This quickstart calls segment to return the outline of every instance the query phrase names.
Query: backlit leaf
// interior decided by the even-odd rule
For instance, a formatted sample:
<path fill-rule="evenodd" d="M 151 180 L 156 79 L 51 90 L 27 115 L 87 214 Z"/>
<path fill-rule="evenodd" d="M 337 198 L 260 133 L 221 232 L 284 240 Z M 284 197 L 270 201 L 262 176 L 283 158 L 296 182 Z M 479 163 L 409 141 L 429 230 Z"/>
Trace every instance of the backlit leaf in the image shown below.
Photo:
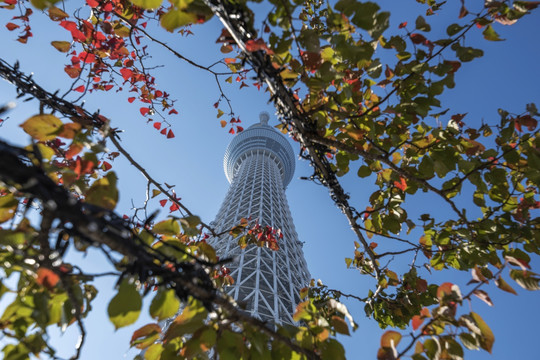
<path fill-rule="evenodd" d="M 180 232 L 180 226 L 177 220 L 173 219 L 168 219 L 160 222 L 154 225 L 153 230 L 154 233 L 165 235 L 178 235 Z"/>
<path fill-rule="evenodd" d="M 152 323 L 153 324 L 148 324 L 142 327 L 134 332 L 130 341 L 130 345 L 135 347 L 139 349 L 144 349 L 151 345 L 155 340 L 159 339 L 161 332 L 161 328 L 158 324 Z"/>
<path fill-rule="evenodd" d="M 0 197 L 0 223 L 4 222 L 11 219 L 15 215 L 15 211 L 18 205 L 18 200 L 16 200 L 12 194 L 8 194 Z"/>
<path fill-rule="evenodd" d="M 471 316 L 480 330 L 481 334 L 480 342 L 480 346 L 487 351 L 491 353 L 494 341 L 495 341 L 494 335 L 489 327 L 479 315 L 471 311 Z"/>
<path fill-rule="evenodd" d="M 130 0 L 133 4 L 144 9 L 155 9 L 159 7 L 161 5 L 162 1 L 163 0 Z"/>
<path fill-rule="evenodd" d="M 160 288 L 151 303 L 149 311 L 150 311 L 150 315 L 160 321 L 171 317 L 177 313 L 180 305 L 180 302 L 176 296 L 173 289 L 162 289 Z"/>
<path fill-rule="evenodd" d="M 90 188 L 86 193 L 85 202 L 96 205 L 110 210 L 114 210 L 118 201 L 119 196 L 117 186 L 116 188 L 117 181 L 117 177 L 114 172 L 110 172 L 100 179 L 94 182 Z"/>
<path fill-rule="evenodd" d="M 494 30 L 491 25 L 488 25 L 484 30 L 482 33 L 483 34 L 485 39 L 487 40 L 494 41 L 501 41 L 505 39 L 501 39 L 497 33 Z"/>
<path fill-rule="evenodd" d="M 196 15 L 179 10 L 174 9 L 162 15 L 160 22 L 162 27 L 171 32 L 180 27 L 196 22 L 197 18 Z"/>
<path fill-rule="evenodd" d="M 500 288 L 500 289 L 513 294 L 517 296 L 517 292 L 501 277 L 495 280 L 496 285 Z"/>
<path fill-rule="evenodd" d="M 65 53 L 69 51 L 72 44 L 66 41 L 52 41 L 51 44 L 54 47 L 59 51 Z"/>
<path fill-rule="evenodd" d="M 134 284 L 131 283 L 126 279 L 122 281 L 119 287 L 117 295 L 115 295 L 109 304 L 108 309 L 109 320 L 112 322 L 116 329 L 132 324 L 138 319 L 142 305 L 142 299 Z"/>
<path fill-rule="evenodd" d="M 44 141 L 51 140 L 57 137 L 58 132 L 62 125 L 62 121 L 53 115 L 47 114 L 37 115 L 33 116 L 20 125 L 24 131 L 35 139 L 40 141 Z"/>

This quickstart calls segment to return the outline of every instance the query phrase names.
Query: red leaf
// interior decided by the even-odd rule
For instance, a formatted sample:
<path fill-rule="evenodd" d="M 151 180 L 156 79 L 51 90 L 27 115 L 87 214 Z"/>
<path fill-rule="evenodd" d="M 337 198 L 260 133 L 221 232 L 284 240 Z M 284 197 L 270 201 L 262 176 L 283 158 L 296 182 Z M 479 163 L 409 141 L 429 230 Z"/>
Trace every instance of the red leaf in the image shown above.
<path fill-rule="evenodd" d="M 173 114 L 178 114 L 177 110 L 173 109 L 171 110 L 170 110 L 168 114 L 170 115 Z"/>
<path fill-rule="evenodd" d="M 103 8 L 103 11 L 107 12 L 111 12 L 113 10 L 113 6 L 111 2 L 107 3 Z"/>
<path fill-rule="evenodd" d="M 164 199 L 162 200 L 159 201 L 159 202 L 162 207 L 164 207 L 167 203 L 168 200 Z"/>
<path fill-rule="evenodd" d="M 420 316 L 416 315 L 414 315 L 412 319 L 412 324 L 413 330 L 417 330 L 423 322 L 424 321 Z"/>
<path fill-rule="evenodd" d="M 239 126 L 237 126 L 237 133 L 239 133 L 243 131 L 244 130 L 243 127 Z"/>
<path fill-rule="evenodd" d="M 407 189 L 407 185 L 406 180 L 402 177 L 400 177 L 400 182 L 396 181 L 394 181 L 394 186 L 398 188 L 403 191 L 405 191 Z"/>
<path fill-rule="evenodd" d="M 99 4 L 96 0 L 86 0 L 87 4 L 92 8 L 96 8 Z"/>
<path fill-rule="evenodd" d="M 141 107 L 140 109 L 140 113 L 144 116 L 145 116 L 149 113 L 150 109 L 147 107 Z"/>
<path fill-rule="evenodd" d="M 124 80 L 128 81 L 133 75 L 133 71 L 127 68 L 122 68 L 120 71 L 121 74 Z"/>
<path fill-rule="evenodd" d="M 529 115 L 524 115 L 515 119 L 515 125 L 517 130 L 521 132 L 522 130 L 521 126 L 526 126 L 529 131 L 533 131 L 537 126 L 538 124 L 537 120 L 532 117 Z"/>
<path fill-rule="evenodd" d="M 479 24 L 481 23 L 476 23 L 476 27 L 481 29 L 483 26 L 484 25 Z"/>
<path fill-rule="evenodd" d="M 112 165 L 106 161 L 104 161 L 103 164 L 103 169 L 106 171 L 110 170 L 112 167 Z"/>
<path fill-rule="evenodd" d="M 399 24 L 398 28 L 401 29 L 407 26 L 407 22 L 403 22 Z"/>
<path fill-rule="evenodd" d="M 56 285 L 59 281 L 59 276 L 51 270 L 47 268 L 41 268 L 37 269 L 37 277 L 36 282 L 50 290 L 56 286 Z"/>
<path fill-rule="evenodd" d="M 133 103 L 136 98 L 134 97 L 130 97 L 129 99 L 128 97 L 128 102 L 131 103 Z"/>
<path fill-rule="evenodd" d="M 230 134 L 235 134 L 235 132 L 233 128 L 232 127 L 229 131 Z"/>
<path fill-rule="evenodd" d="M 81 70 L 80 68 L 69 65 L 67 65 L 64 70 L 68 75 L 71 78 L 77 78 L 81 72 Z"/>
<path fill-rule="evenodd" d="M 170 207 L 170 212 L 176 211 L 180 209 L 179 205 L 175 203 L 173 203 Z"/>
<path fill-rule="evenodd" d="M 79 58 L 86 63 L 94 63 L 95 61 L 95 55 L 91 53 L 88 53 L 84 51 L 79 54 Z"/>
<path fill-rule="evenodd" d="M 269 54 L 273 54 L 272 50 L 269 49 L 265 43 L 263 39 L 259 38 L 260 39 L 252 40 L 254 39 L 249 40 L 245 43 L 246 49 L 247 51 L 252 52 L 262 50 Z"/>
<path fill-rule="evenodd" d="M 167 133 L 167 129 L 165 128 L 161 130 L 160 133 L 164 135 L 168 134 Z"/>
<path fill-rule="evenodd" d="M 8 30 L 11 31 L 12 31 L 20 27 L 20 26 L 10 22 L 5 25 Z"/>
<path fill-rule="evenodd" d="M 172 130 L 170 128 L 167 134 L 167 138 L 174 138 L 175 136 Z"/>
<path fill-rule="evenodd" d="M 236 58 L 225 58 L 224 60 L 226 64 L 234 63 L 236 62 Z"/>
<path fill-rule="evenodd" d="M 81 92 L 81 93 L 85 91 L 85 86 L 83 85 L 78 86 L 77 88 L 73 89 L 74 91 Z"/>
<path fill-rule="evenodd" d="M 449 61 L 445 60 L 444 63 L 452 66 L 452 70 L 449 72 L 454 73 L 461 67 L 461 63 L 458 61 Z"/>
<path fill-rule="evenodd" d="M 160 130 L 161 126 L 161 122 L 155 122 L 153 126 L 155 129 Z"/>
<path fill-rule="evenodd" d="M 414 33 L 410 35 L 410 37 L 413 43 L 418 44 L 420 44 L 427 40 L 426 39 L 422 34 L 416 33 Z"/>
<path fill-rule="evenodd" d="M 111 90 L 114 86 L 115 85 L 105 85 L 104 88 L 105 91 L 107 91 Z"/>

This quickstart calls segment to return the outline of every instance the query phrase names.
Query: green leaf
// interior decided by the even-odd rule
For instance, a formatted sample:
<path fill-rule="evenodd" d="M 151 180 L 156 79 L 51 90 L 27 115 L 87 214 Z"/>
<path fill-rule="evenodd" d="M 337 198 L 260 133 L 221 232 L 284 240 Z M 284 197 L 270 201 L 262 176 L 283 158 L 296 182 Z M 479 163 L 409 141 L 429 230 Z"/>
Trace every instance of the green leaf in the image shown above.
<path fill-rule="evenodd" d="M 499 278 L 495 280 L 496 285 L 502 290 L 513 294 L 517 296 L 517 292 L 501 277 L 499 277 Z"/>
<path fill-rule="evenodd" d="M 115 173 L 111 171 L 107 175 L 100 179 L 94 182 L 90 188 L 86 193 L 85 202 L 96 205 L 110 210 L 114 210 L 118 201 L 119 194 L 116 185 L 117 181 L 117 177 Z"/>
<path fill-rule="evenodd" d="M 153 232 L 157 234 L 168 235 L 178 235 L 180 232 L 180 226 L 177 220 L 175 219 L 168 219 L 160 222 L 154 225 L 153 230 Z"/>
<path fill-rule="evenodd" d="M 362 178 L 364 178 L 370 175 L 371 175 L 372 171 L 371 170 L 368 166 L 364 165 L 363 165 L 359 168 L 358 172 L 358 176 Z"/>
<path fill-rule="evenodd" d="M 180 315 L 176 317 L 169 327 L 164 337 L 164 341 L 167 342 L 185 334 L 192 333 L 199 328 L 204 325 L 204 321 L 208 313 L 202 304 L 198 301 L 190 298 L 189 302 Z"/>
<path fill-rule="evenodd" d="M 166 29 L 167 31 L 171 32 L 180 27 L 196 22 L 197 18 L 195 14 L 185 12 L 177 9 L 173 9 L 163 15 L 162 16 L 160 22 L 162 27 Z"/>
<path fill-rule="evenodd" d="M 345 320 L 343 318 L 334 315 L 331 319 L 331 324 L 335 330 L 337 332 L 341 334 L 348 335 L 350 335 L 349 329 L 347 324 Z"/>
<path fill-rule="evenodd" d="M 62 121 L 53 115 L 47 114 L 37 115 L 33 116 L 20 125 L 26 133 L 36 140 L 43 141 L 52 140 L 56 138 L 60 130 L 62 125 Z"/>
<path fill-rule="evenodd" d="M 478 350 L 479 348 L 478 341 L 475 336 L 472 335 L 464 332 L 458 335 L 462 343 L 467 349 L 472 350 Z"/>
<path fill-rule="evenodd" d="M 159 7 L 161 5 L 162 1 L 163 0 L 130 0 L 133 4 L 144 9 L 155 9 Z"/>
<path fill-rule="evenodd" d="M 540 290 L 540 277 L 538 277 L 538 274 L 525 270 L 516 270 L 512 269 L 510 272 L 510 277 L 515 281 L 522 287 L 527 290 L 533 291 L 536 290 Z"/>
<path fill-rule="evenodd" d="M 502 41 L 505 39 L 501 39 L 497 33 L 494 30 L 491 25 L 488 25 L 482 33 L 483 34 L 485 39 L 491 41 Z"/>
<path fill-rule="evenodd" d="M 60 0 L 31 0 L 32 5 L 38 9 L 43 10 L 52 6 Z"/>
<path fill-rule="evenodd" d="M 456 34 L 464 28 L 464 27 L 459 25 L 455 23 L 448 26 L 446 31 L 448 35 L 448 36 L 452 36 Z"/>
<path fill-rule="evenodd" d="M 110 301 L 108 308 L 108 313 L 110 321 L 112 322 L 116 329 L 132 324 L 137 320 L 141 311 L 142 303 L 141 297 L 134 284 L 130 283 L 127 279 L 120 284 L 117 295 Z"/>
<path fill-rule="evenodd" d="M 11 219 L 15 215 L 15 211 L 18 205 L 18 200 L 14 198 L 13 194 L 9 194 L 1 197 L 0 198 L 0 223 L 4 222 Z"/>
<path fill-rule="evenodd" d="M 481 334 L 480 342 L 480 346 L 491 354 L 492 350 L 493 344 L 495 340 L 493 333 L 489 327 L 477 313 L 471 312 L 471 316 L 480 330 Z"/>
<path fill-rule="evenodd" d="M 428 24 L 422 16 L 418 16 L 416 20 L 415 25 L 416 29 L 427 32 L 429 32 L 431 29 L 430 25 Z"/>
<path fill-rule="evenodd" d="M 162 345 L 162 344 L 159 343 L 151 345 L 145 352 L 144 355 L 144 359 L 147 360 L 160 360 L 161 355 L 164 349 Z"/>
<path fill-rule="evenodd" d="M 152 345 L 155 341 L 159 339 L 161 332 L 161 328 L 158 324 L 152 323 L 144 326 L 140 328 L 134 332 L 130 341 L 130 346 L 134 346 L 139 349 L 144 349 Z"/>
<path fill-rule="evenodd" d="M 176 296 L 173 289 L 164 289 L 160 288 L 151 303 L 149 311 L 151 316 L 159 321 L 169 318 L 173 316 L 177 313 L 180 306 L 180 302 Z"/>
<path fill-rule="evenodd" d="M 337 340 L 333 339 L 327 339 L 329 340 L 323 343 L 322 348 L 321 358 L 325 359 L 340 360 L 344 360 L 346 359 L 345 355 L 345 351 L 343 347 Z M 295 353 L 298 359 L 301 359 L 305 358 Z M 296 357 L 291 357 L 292 360 Z"/>

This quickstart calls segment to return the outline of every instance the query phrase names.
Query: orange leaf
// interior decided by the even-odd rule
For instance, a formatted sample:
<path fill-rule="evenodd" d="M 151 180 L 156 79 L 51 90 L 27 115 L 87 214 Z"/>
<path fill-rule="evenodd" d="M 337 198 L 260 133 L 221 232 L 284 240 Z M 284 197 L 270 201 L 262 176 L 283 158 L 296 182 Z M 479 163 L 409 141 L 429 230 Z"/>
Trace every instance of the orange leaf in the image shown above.
<path fill-rule="evenodd" d="M 36 282 L 50 290 L 55 287 L 59 280 L 59 276 L 51 270 L 47 268 L 42 268 L 37 269 L 37 277 Z"/>
<path fill-rule="evenodd" d="M 18 26 L 20 25 L 17 25 L 13 23 L 10 22 L 6 24 L 6 28 L 10 31 L 12 31 L 20 27 Z"/>
<path fill-rule="evenodd" d="M 394 181 L 394 186 L 398 188 L 403 191 L 405 191 L 407 189 L 407 185 L 406 180 L 402 177 L 400 177 L 400 182 L 396 181 Z"/>
<path fill-rule="evenodd" d="M 69 148 L 65 153 L 64 155 L 67 160 L 71 159 L 76 155 L 81 152 L 84 147 L 82 144 L 78 143 L 72 143 Z"/>
<path fill-rule="evenodd" d="M 414 315 L 412 319 L 412 324 L 413 330 L 417 330 L 423 322 L 424 321 L 423 318 L 418 315 Z"/>
<path fill-rule="evenodd" d="M 382 336 L 380 342 L 381 340 L 381 347 L 395 348 L 399 343 L 401 339 L 402 335 L 398 332 L 391 330 L 387 330 Z"/>
<path fill-rule="evenodd" d="M 437 298 L 441 301 L 444 296 L 452 294 L 452 288 L 454 284 L 449 282 L 444 282 L 446 283 L 441 284 L 437 290 Z"/>

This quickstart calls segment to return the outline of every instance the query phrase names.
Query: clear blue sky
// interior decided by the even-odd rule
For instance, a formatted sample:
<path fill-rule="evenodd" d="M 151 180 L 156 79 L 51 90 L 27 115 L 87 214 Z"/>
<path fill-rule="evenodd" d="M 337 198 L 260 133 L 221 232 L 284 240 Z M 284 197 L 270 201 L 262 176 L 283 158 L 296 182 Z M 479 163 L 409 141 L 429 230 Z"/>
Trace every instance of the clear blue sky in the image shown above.
<path fill-rule="evenodd" d="M 232 137 L 219 124 L 213 104 L 219 96 L 213 77 L 178 60 L 150 44 L 154 64 L 166 65 L 154 72 L 161 87 L 178 100 L 176 107 L 181 114 L 170 118 L 176 138 L 168 140 L 147 124 L 138 111 L 140 105 L 127 103 L 127 94 L 100 94 L 87 98 L 85 107 L 91 110 L 98 109 L 112 121 L 113 126 L 125 130 L 121 136 L 124 147 L 159 181 L 175 184 L 177 193 L 191 210 L 208 223 L 213 219 L 229 186 L 223 172 L 222 160 L 225 149 Z M 537 13 L 510 27 L 498 25 L 494 28 L 508 41 L 497 43 L 484 42 L 478 29 L 466 39 L 470 45 L 478 45 L 486 51 L 483 58 L 463 65 L 456 77 L 456 88 L 444 94 L 443 108 L 450 107 L 452 113 L 468 113 L 465 122 L 497 122 L 497 108 L 503 108 L 515 112 L 523 112 L 526 103 L 535 102 L 540 105 L 540 69 L 538 62 L 540 51 L 540 17 Z M 366 295 L 370 282 L 352 270 L 346 270 L 344 258 L 352 256 L 354 235 L 349 229 L 346 220 L 332 203 L 325 188 L 295 178 L 288 187 L 287 195 L 300 240 L 305 242 L 304 251 L 312 276 L 333 288 L 361 296 Z M 488 287 L 495 306 L 491 308 L 477 299 L 470 304 L 474 311 L 480 313 L 492 328 L 496 337 L 493 357 L 484 352 L 468 352 L 468 359 L 538 358 L 537 346 L 540 315 L 538 308 L 539 294 L 518 290 L 519 297 Z M 0 26 L 1 57 L 12 63 L 19 59 L 23 71 L 35 73 L 35 80 L 48 90 L 66 89 L 68 82 L 62 66 L 68 61 L 48 43 L 52 40 L 68 40 L 68 33 L 47 21 L 39 21 L 41 14 L 34 14 L 34 35 L 25 46 L 15 41 L 15 34 Z M 135 352 L 128 352 L 129 337 L 134 330 L 151 321 L 146 317 L 141 317 L 135 326 L 115 332 L 106 315 L 107 304 L 114 294 L 112 281 L 102 280 L 93 313 L 87 321 L 88 336 L 83 359 L 113 359 L 132 358 Z M 204 65 L 212 64 L 222 56 L 215 41 L 221 30 L 220 24 L 214 19 L 206 25 L 193 27 L 195 37 L 167 37 L 168 42 L 184 55 Z M 362 304 L 346 302 L 360 328 L 350 337 L 341 337 L 349 359 L 375 358 L 382 330 L 372 321 L 365 318 Z M 272 105 L 267 104 L 268 94 L 251 87 L 238 90 L 238 84 L 224 87 L 245 127 L 256 122 L 261 111 L 274 112 Z M 112 166 L 119 175 L 120 201 L 117 212 L 129 213 L 133 203 L 140 206 L 144 198 L 145 180 L 119 156 Z M 18 106 L 0 129 L 0 138 L 18 144 L 27 144 L 28 138 L 17 125 L 38 111 L 35 104 L 18 102 Z M 397 25 L 406 20 L 412 25 L 421 7 L 412 0 L 395 1 L 387 0 L 378 2 L 391 12 L 391 32 L 397 32 Z M 357 179 L 356 174 L 357 163 L 342 182 L 352 197 L 351 203 L 359 209 L 365 208 L 372 186 L 369 179 Z M 444 32 L 449 22 L 456 19 L 459 1 L 449 2 L 450 15 L 426 18 L 433 26 L 433 38 Z M 77 332 L 70 330 L 65 334 L 51 333 L 61 356 L 70 357 Z M 411 215 L 445 210 L 425 197 L 419 197 L 406 208 Z M 470 275 L 444 272 L 436 275 L 436 280 L 457 282 L 465 287 Z M 88 270 L 98 272 L 107 268 L 107 263 L 90 253 L 85 260 Z M 14 88 L 0 81 L 0 104 L 15 99 Z M 311 175 L 311 170 L 306 162 L 298 161 L 296 177 Z M 0 10 L 0 22 L 5 24 L 14 13 Z M 538 258 L 533 261 L 533 269 L 540 267 Z"/>

